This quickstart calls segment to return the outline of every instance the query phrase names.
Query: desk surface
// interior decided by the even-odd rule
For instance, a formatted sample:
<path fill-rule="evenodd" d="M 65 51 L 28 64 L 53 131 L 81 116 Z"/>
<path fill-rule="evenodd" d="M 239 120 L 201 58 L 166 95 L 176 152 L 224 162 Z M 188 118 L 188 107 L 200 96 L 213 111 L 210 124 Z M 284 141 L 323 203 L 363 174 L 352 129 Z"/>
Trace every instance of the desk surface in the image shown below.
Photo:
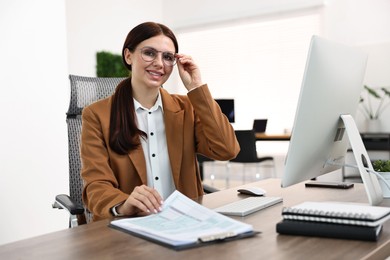
<path fill-rule="evenodd" d="M 253 238 L 245 239 L 224 243 L 215 244 L 193 249 L 181 251 L 176 251 L 111 228 L 107 227 L 108 220 L 101 221 L 45 235 L 0 246 L 0 259 L 125 259 L 211 259 L 307 259 L 315 256 L 316 259 L 360 259 L 372 254 L 377 260 L 385 257 L 377 258 L 376 253 L 385 256 L 390 255 L 390 222 L 385 223 L 379 242 L 370 242 L 334 239 L 280 235 L 276 233 L 276 223 L 280 221 L 282 206 L 291 206 L 306 200 L 321 201 L 328 200 L 332 201 L 367 202 L 364 188 L 362 184 L 355 184 L 354 188 L 345 190 L 317 188 L 305 188 L 303 183 L 286 188 L 280 188 L 280 179 L 268 179 L 248 185 L 263 187 L 266 191 L 268 196 L 283 196 L 283 204 L 279 204 L 244 217 L 236 217 L 236 219 L 253 225 L 255 230 L 260 230 L 261 234 Z M 197 200 L 211 209 L 247 196 L 236 193 L 237 187 L 206 195 Z M 382 205 L 390 206 L 390 200 L 385 200 Z"/>

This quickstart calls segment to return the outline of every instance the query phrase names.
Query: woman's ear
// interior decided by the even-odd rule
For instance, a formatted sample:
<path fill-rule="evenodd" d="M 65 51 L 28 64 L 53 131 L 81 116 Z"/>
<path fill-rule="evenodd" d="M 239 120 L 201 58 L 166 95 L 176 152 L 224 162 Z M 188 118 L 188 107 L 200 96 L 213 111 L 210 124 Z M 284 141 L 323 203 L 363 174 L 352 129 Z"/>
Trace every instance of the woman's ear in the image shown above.
<path fill-rule="evenodd" d="M 129 49 L 126 48 L 124 51 L 125 60 L 128 65 L 131 65 L 132 61 L 132 54 L 129 50 Z"/>

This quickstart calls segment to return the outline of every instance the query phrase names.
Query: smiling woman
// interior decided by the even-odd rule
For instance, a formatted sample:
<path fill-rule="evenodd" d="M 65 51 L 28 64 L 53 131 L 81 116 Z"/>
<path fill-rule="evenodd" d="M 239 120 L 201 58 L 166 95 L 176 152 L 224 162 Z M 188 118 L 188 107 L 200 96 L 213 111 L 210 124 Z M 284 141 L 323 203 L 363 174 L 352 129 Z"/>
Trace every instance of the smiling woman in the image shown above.
<path fill-rule="evenodd" d="M 95 220 L 120 215 L 131 215 L 156 213 L 161 211 L 163 200 L 176 190 L 191 198 L 203 195 L 202 183 L 196 158 L 199 153 L 216 160 L 228 160 L 234 158 L 240 149 L 232 127 L 211 94 L 207 85 L 203 83 L 198 65 L 189 55 L 180 53 L 175 35 L 168 27 L 157 23 L 147 22 L 134 27 L 128 34 L 123 46 L 122 53 L 123 62 L 131 72 L 131 76 L 119 83 L 113 95 L 84 108 L 82 118 L 81 156 L 83 168 L 81 174 L 85 184 L 83 194 L 83 199 L 87 207 L 93 214 Z M 171 94 L 160 87 L 168 80 L 176 64 L 179 75 L 188 93 L 184 95 Z"/>

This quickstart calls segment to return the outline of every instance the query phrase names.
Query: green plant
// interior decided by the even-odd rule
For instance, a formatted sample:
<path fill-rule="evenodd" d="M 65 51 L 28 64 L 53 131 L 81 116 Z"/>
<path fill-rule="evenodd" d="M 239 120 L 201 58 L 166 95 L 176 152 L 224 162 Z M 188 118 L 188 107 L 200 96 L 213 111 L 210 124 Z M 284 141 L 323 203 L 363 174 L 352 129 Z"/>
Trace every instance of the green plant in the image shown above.
<path fill-rule="evenodd" d="M 374 161 L 372 165 L 373 165 L 374 170 L 378 172 L 390 172 L 390 160 L 378 160 Z"/>
<path fill-rule="evenodd" d="M 124 66 L 121 55 L 115 54 L 105 51 L 101 51 L 96 53 L 96 59 L 97 63 L 96 68 L 96 73 L 97 77 L 128 77 L 129 73 L 128 69 Z"/>
<path fill-rule="evenodd" d="M 390 91 L 385 87 L 378 88 L 376 89 L 369 87 L 366 84 L 364 87 L 364 92 L 365 90 L 367 99 L 366 97 L 367 102 L 363 102 L 366 100 L 361 96 L 360 99 L 360 103 L 362 103 L 363 113 L 368 119 L 378 119 L 380 116 L 384 111 L 390 104 L 389 99 L 390 95 Z M 380 102 L 374 105 L 372 100 L 373 98 L 379 101 Z"/>

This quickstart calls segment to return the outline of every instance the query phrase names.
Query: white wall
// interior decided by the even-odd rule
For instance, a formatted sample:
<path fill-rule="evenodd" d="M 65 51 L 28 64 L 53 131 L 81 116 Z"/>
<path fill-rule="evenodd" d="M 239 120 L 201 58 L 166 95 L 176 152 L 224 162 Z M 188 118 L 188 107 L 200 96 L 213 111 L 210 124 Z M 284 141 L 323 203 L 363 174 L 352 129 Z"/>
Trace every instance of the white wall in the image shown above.
<path fill-rule="evenodd" d="M 358 44 L 375 44 L 390 41 L 390 30 L 388 30 L 390 23 L 390 1 L 386 0 L 327 0 L 325 13 L 324 36 L 336 41 L 342 42 L 353 45 Z"/>
<path fill-rule="evenodd" d="M 68 103 L 69 87 L 67 77 L 68 73 L 91 76 L 95 76 L 95 52 L 101 50 L 107 50 L 120 53 L 123 41 L 130 28 L 143 21 L 150 20 L 166 23 L 175 28 L 181 29 L 187 24 L 172 19 L 190 17 L 191 26 L 201 25 L 206 22 L 219 23 L 230 19 L 245 20 L 250 16 L 263 15 L 269 5 L 277 12 L 278 3 L 281 10 L 285 8 L 286 1 L 259 1 L 251 0 L 215 2 L 211 1 L 194 1 L 164 0 L 155 1 L 149 0 L 140 1 L 136 0 L 68 0 L 64 1 L 40 0 L 1 0 L 0 5 L 0 69 L 0 82 L 2 91 L 0 107 L 2 121 L 0 147 L 0 206 L 1 223 L 0 244 L 66 228 L 66 213 L 51 209 L 50 205 L 55 194 L 68 192 L 67 181 L 68 169 L 65 115 Z M 369 64 L 367 79 L 373 82 L 390 85 L 388 74 L 390 58 L 382 59 L 382 54 L 377 46 L 383 47 L 386 57 L 390 57 L 387 47 L 390 40 L 389 21 L 390 5 L 388 0 L 328 0 L 324 10 L 324 35 L 331 39 L 362 47 L 375 54 Z M 212 14 L 220 20 L 209 20 Z M 297 5 L 304 2 L 296 0 Z"/>
<path fill-rule="evenodd" d="M 267 1 L 251 0 L 244 0 L 240 1 L 234 0 L 215 0 L 211 1 L 207 0 L 188 1 L 178 0 L 164 0 L 163 13 L 164 22 L 169 26 L 177 30 L 184 29 L 191 27 L 198 27 L 204 25 L 208 26 L 213 23 L 231 22 L 233 20 L 240 20 L 279 13 L 283 12 L 299 10 L 305 8 L 309 8 L 318 6 L 323 4 L 324 0 L 271 0 Z"/>
<path fill-rule="evenodd" d="M 65 113 L 68 103 L 67 62 L 65 23 L 65 8 L 64 1 L 40 0 L 2 0 L 0 4 L 0 76 L 1 94 L 0 111 L 1 115 L 0 142 L 0 172 L 1 176 L 0 185 L 0 244 L 38 235 L 55 230 L 66 228 L 66 214 L 50 209 L 55 194 L 67 192 L 67 137 L 65 119 Z"/>
<path fill-rule="evenodd" d="M 0 168 L 1 177 L 0 186 L 0 213 L 1 217 L 0 230 L 0 244 L 6 243 L 58 230 L 67 228 L 67 215 L 65 211 L 55 210 L 50 207 L 56 194 L 68 193 L 68 167 L 67 134 L 65 116 L 69 102 L 69 90 L 68 73 L 95 76 L 95 52 L 101 50 L 120 51 L 124 40 L 130 28 L 142 21 L 149 20 L 160 20 L 162 10 L 160 1 L 138 1 L 116 0 L 114 5 L 111 1 L 45 0 L 2 0 L 0 4 L 0 65 L 1 69 L 0 82 L 2 89 L 0 108 L 1 113 Z"/>
<path fill-rule="evenodd" d="M 324 36 L 333 40 L 351 45 L 355 45 L 368 53 L 368 61 L 364 83 L 372 87 L 390 86 L 390 29 L 390 1 L 386 0 L 328 0 L 325 10 L 324 21 Z M 388 108 L 381 118 L 381 121 L 384 131 L 390 131 L 390 108 Z M 364 131 L 366 127 L 366 119 L 359 110 L 356 115 L 356 121 L 360 129 Z"/>
<path fill-rule="evenodd" d="M 86 76 L 96 76 L 96 52 L 101 51 L 109 51 L 114 53 L 121 54 L 121 50 L 125 39 L 129 31 L 138 24 L 145 21 L 151 21 L 162 22 L 162 0 L 116 0 L 112 1 L 104 0 L 66 0 L 67 18 L 68 50 L 69 56 L 69 73 L 72 74 Z"/>

